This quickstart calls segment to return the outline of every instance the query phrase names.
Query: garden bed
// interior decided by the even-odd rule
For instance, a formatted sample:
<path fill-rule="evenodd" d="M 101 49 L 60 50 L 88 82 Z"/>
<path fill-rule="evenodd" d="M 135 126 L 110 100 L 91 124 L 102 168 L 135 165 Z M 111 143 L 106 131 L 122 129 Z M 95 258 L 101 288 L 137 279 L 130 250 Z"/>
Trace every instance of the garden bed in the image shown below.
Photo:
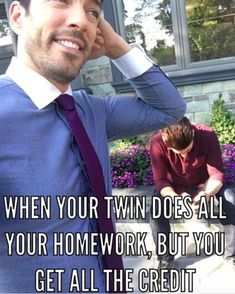
<path fill-rule="evenodd" d="M 139 144 L 133 145 L 129 143 L 118 144 L 118 147 L 112 148 L 110 158 L 111 158 L 112 174 L 112 186 L 115 188 L 130 188 L 135 187 L 139 185 L 149 186 L 153 185 L 153 176 L 151 167 L 150 154 L 149 147 Z M 225 174 L 225 182 L 231 185 L 235 185 L 235 144 L 225 144 L 221 146 L 222 150 L 222 156 L 224 164 Z"/>

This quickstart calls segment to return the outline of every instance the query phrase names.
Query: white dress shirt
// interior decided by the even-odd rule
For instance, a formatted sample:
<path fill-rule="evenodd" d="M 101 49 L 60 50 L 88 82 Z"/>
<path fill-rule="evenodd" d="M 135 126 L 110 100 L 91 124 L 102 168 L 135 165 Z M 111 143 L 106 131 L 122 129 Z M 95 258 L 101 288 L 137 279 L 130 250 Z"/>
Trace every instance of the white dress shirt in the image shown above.
<path fill-rule="evenodd" d="M 15 57 L 13 57 L 10 65 L 6 73 L 9 76 L 19 85 L 30 98 L 37 108 L 41 109 L 45 107 L 56 99 L 61 93 L 61 91 L 45 78 L 24 64 L 18 59 Z M 131 44 L 132 48 L 129 52 L 119 58 L 112 61 L 119 69 L 124 75 L 128 79 L 136 77 L 142 74 L 152 66 L 152 62 L 148 58 L 144 52 L 141 46 L 137 44 Z M 65 93 L 72 95 L 72 91 L 70 85 Z"/>

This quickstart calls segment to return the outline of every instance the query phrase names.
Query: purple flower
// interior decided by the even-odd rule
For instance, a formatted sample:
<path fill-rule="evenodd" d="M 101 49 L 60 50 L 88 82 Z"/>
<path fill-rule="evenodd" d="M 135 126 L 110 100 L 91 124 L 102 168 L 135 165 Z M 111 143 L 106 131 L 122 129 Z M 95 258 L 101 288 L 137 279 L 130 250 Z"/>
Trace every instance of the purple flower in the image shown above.
<path fill-rule="evenodd" d="M 153 185 L 153 176 L 152 172 L 150 156 L 150 152 L 148 146 L 136 145 L 127 145 L 122 149 L 117 149 L 111 153 L 110 157 L 112 169 L 111 173 L 112 177 L 112 183 L 113 187 L 119 188 L 124 187 L 134 187 L 137 185 Z M 229 184 L 235 184 L 235 144 L 225 144 L 221 147 L 222 151 L 222 157 L 224 164 L 225 178 L 225 182 Z"/>

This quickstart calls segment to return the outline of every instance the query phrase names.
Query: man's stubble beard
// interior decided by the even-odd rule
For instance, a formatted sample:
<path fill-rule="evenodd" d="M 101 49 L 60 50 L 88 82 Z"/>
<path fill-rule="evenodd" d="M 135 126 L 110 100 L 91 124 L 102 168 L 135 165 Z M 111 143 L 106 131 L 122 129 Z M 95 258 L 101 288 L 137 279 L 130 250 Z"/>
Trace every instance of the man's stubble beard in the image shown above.
<path fill-rule="evenodd" d="M 61 62 L 59 58 L 57 60 L 54 56 L 53 50 L 47 49 L 47 47 L 43 48 L 40 41 L 39 43 L 37 40 L 31 41 L 26 42 L 25 48 L 26 52 L 34 66 L 37 72 L 48 80 L 53 81 L 59 84 L 65 85 L 71 83 L 78 75 L 82 67 L 85 63 L 88 58 L 90 50 L 86 50 L 86 56 L 83 55 L 83 61 L 82 59 L 79 64 L 77 60 L 79 58 L 71 54 L 66 52 L 62 52 L 59 54 L 64 54 L 64 58 Z M 34 46 L 31 45 L 34 44 Z"/>

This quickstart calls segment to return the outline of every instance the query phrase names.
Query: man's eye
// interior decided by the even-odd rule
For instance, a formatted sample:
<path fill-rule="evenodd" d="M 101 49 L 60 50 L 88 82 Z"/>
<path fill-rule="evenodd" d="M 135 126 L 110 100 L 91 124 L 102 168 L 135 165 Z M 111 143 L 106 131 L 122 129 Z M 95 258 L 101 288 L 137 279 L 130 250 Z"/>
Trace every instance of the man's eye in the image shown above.
<path fill-rule="evenodd" d="M 96 10 L 88 10 L 87 13 L 89 17 L 95 20 L 99 20 L 100 16 L 100 12 L 99 12 Z"/>
<path fill-rule="evenodd" d="M 51 0 L 57 2 L 66 3 L 69 1 L 67 0 Z"/>

